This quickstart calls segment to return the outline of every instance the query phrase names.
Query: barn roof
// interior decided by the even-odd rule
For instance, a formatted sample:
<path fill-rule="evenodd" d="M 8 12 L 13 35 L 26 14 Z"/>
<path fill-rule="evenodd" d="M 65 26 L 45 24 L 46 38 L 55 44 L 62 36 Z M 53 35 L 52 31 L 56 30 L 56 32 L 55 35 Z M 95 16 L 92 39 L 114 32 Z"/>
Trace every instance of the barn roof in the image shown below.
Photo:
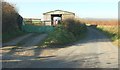
<path fill-rule="evenodd" d="M 72 12 L 69 12 L 69 11 L 63 11 L 63 10 L 54 10 L 54 11 L 49 11 L 49 12 L 43 13 L 43 15 L 46 15 L 46 14 L 56 14 L 55 12 L 57 12 L 57 14 L 63 14 L 63 13 L 60 13 L 60 12 L 64 12 L 65 15 L 67 13 L 67 14 L 72 14 L 75 15 L 75 13 Z M 59 13 L 58 13 L 59 12 Z"/>

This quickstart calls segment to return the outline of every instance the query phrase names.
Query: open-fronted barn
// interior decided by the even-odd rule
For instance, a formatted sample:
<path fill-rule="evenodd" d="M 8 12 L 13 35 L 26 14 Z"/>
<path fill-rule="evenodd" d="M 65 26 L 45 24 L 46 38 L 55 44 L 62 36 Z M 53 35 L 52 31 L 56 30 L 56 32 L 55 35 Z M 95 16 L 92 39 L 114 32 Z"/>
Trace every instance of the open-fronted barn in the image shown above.
<path fill-rule="evenodd" d="M 44 20 L 45 20 L 47 25 L 54 25 L 54 22 L 57 20 L 61 21 L 68 18 L 75 18 L 75 13 L 61 10 L 53 10 L 55 11 L 50 11 L 42 14 L 44 15 Z"/>

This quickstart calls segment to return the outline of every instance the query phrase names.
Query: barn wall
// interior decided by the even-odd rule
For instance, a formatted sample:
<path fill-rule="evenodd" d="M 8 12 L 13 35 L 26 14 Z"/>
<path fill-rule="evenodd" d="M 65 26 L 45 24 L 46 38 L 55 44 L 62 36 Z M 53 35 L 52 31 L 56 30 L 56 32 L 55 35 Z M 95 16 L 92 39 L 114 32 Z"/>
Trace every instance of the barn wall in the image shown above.
<path fill-rule="evenodd" d="M 51 22 L 45 22 L 45 25 L 50 26 L 51 26 Z"/>
<path fill-rule="evenodd" d="M 62 20 L 64 20 L 68 18 L 75 18 L 75 15 L 71 14 L 62 14 Z"/>
<path fill-rule="evenodd" d="M 46 14 L 45 16 L 44 14 L 44 20 L 46 21 L 50 21 L 51 19 L 51 15 L 50 14 Z"/>
<path fill-rule="evenodd" d="M 50 22 L 45 22 L 45 25 L 51 25 L 51 15 L 50 14 L 46 14 L 45 16 L 44 14 L 44 21 L 48 21 Z"/>

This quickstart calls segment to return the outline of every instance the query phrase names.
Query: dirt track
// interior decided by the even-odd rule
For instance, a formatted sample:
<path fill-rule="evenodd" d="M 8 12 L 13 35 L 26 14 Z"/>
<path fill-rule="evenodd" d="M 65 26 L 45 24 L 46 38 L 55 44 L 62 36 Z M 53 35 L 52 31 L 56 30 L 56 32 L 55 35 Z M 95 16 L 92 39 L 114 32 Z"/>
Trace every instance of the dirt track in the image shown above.
<path fill-rule="evenodd" d="M 83 40 L 78 42 L 73 45 L 67 46 L 66 48 L 52 49 L 40 49 L 35 46 L 36 40 L 38 40 L 42 36 L 36 36 L 32 39 L 31 37 L 31 40 L 32 42 L 29 41 L 28 40 L 27 44 L 24 44 L 24 48 L 26 46 L 29 47 L 21 50 L 21 47 L 20 47 L 16 49 L 11 49 L 1 48 L 3 52 L 3 58 L 4 56 L 2 63 L 3 61 L 3 67 L 6 68 L 118 68 L 118 48 L 113 45 L 112 44 L 108 38 L 106 37 L 100 32 L 92 28 L 88 27 L 88 33 L 86 39 Z M 34 45 L 31 44 L 32 43 L 33 41 Z M 30 44 L 29 46 L 28 43 L 29 42 Z"/>

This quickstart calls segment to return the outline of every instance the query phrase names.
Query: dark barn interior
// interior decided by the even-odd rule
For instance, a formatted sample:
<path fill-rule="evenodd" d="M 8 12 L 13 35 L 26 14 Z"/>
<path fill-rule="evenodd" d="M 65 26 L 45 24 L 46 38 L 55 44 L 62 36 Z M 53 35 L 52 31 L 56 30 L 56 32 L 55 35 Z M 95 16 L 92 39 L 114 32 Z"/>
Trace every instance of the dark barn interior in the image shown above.
<path fill-rule="evenodd" d="M 56 17 L 60 17 L 62 21 L 62 14 L 51 14 L 51 18 L 52 22 L 51 20 L 51 24 L 52 26 L 54 22 L 53 18 Z"/>

